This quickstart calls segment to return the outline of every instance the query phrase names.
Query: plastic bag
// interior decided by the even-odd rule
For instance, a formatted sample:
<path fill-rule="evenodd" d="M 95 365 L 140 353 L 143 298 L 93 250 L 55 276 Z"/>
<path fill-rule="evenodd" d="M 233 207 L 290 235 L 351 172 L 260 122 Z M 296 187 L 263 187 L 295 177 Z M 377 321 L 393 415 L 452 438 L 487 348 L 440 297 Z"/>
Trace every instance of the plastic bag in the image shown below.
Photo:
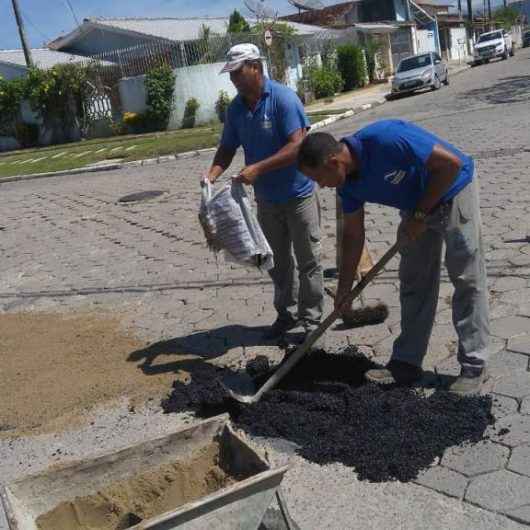
<path fill-rule="evenodd" d="M 234 181 L 231 185 L 226 185 L 213 194 L 211 182 L 205 181 L 202 188 L 202 196 L 199 217 L 206 239 L 210 248 L 215 251 L 223 250 L 228 260 L 247 266 L 257 267 L 263 270 L 270 270 L 274 267 L 272 251 L 252 210 L 249 198 L 242 184 Z"/>

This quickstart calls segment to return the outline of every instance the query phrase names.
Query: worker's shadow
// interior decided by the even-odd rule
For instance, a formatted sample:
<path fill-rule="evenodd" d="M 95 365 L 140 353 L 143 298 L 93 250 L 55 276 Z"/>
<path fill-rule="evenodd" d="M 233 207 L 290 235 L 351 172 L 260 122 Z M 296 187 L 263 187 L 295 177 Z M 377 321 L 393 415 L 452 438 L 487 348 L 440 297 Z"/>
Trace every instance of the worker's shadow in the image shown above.
<path fill-rule="evenodd" d="M 283 346 L 275 342 L 264 338 L 264 332 L 269 328 L 265 326 L 256 326 L 228 325 L 211 330 L 199 331 L 195 333 L 153 343 L 145 348 L 132 352 L 128 358 L 129 362 L 139 363 L 139 368 L 147 375 L 154 375 L 173 372 L 177 374 L 182 371 L 211 370 L 213 366 L 207 362 L 223 356 L 231 350 L 237 350 L 234 360 L 243 358 L 241 348 L 251 348 L 257 346 Z"/>

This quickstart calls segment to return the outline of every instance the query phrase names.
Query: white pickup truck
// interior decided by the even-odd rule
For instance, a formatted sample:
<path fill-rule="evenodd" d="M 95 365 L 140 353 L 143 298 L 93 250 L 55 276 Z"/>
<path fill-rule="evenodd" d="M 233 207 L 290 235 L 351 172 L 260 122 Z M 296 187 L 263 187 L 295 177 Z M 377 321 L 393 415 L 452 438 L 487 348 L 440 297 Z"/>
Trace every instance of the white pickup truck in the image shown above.
<path fill-rule="evenodd" d="M 492 31 L 480 35 L 474 47 L 474 64 L 488 63 L 490 59 L 497 58 L 507 59 L 508 57 L 514 55 L 512 40 L 511 36 L 503 29 Z"/>

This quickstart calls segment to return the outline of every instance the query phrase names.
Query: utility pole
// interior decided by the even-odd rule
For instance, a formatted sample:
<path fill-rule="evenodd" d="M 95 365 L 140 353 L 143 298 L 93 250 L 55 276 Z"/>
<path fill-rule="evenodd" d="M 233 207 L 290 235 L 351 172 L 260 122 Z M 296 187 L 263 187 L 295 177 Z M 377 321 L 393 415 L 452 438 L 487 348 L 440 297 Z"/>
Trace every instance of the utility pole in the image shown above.
<path fill-rule="evenodd" d="M 472 10 L 472 0 L 467 0 L 467 12 L 468 20 L 470 24 L 471 28 L 471 32 L 472 30 L 473 15 Z"/>
<path fill-rule="evenodd" d="M 18 4 L 18 0 L 12 0 L 12 3 L 15 16 L 22 45 L 26 62 L 27 67 L 29 68 L 33 66 L 32 56 L 31 55 L 31 50 L 28 45 L 25 31 L 22 18 L 20 12 Z"/>
<path fill-rule="evenodd" d="M 491 29 L 492 21 L 491 3 L 491 0 L 487 0 L 488 12 L 488 17 L 489 29 Z"/>
<path fill-rule="evenodd" d="M 458 12 L 460 19 L 462 16 L 462 4 L 461 0 L 458 0 Z"/>

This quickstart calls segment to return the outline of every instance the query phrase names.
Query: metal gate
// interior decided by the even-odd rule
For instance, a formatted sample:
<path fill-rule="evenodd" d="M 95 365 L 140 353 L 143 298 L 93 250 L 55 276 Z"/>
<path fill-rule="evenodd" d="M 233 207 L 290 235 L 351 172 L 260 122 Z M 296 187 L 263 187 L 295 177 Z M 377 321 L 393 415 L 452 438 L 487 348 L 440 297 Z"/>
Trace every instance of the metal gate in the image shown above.
<path fill-rule="evenodd" d="M 400 60 L 413 54 L 411 31 L 409 27 L 403 27 L 390 34 L 390 38 L 394 71 L 396 70 Z"/>

